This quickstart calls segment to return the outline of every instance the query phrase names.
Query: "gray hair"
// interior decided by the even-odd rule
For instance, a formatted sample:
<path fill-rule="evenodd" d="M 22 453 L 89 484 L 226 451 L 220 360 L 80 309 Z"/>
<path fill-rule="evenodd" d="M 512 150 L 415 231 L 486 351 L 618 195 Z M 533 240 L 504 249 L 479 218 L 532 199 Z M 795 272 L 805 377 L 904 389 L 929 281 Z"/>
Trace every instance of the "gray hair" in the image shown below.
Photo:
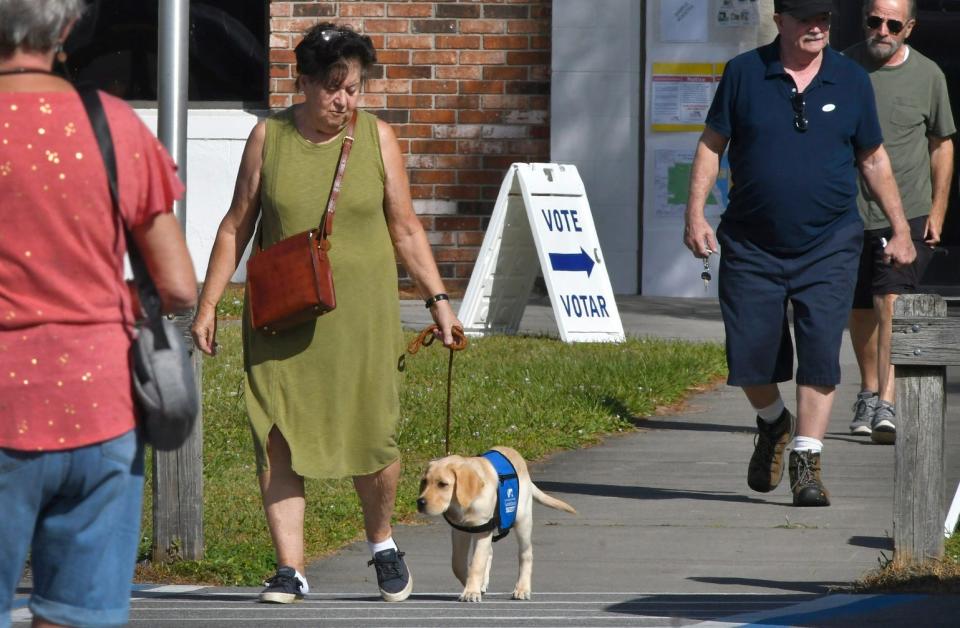
<path fill-rule="evenodd" d="M 70 22 L 79 18 L 86 7 L 85 0 L 0 0 L 0 56 L 10 56 L 18 49 L 33 52 L 47 52 L 57 47 L 64 29 Z"/>
<path fill-rule="evenodd" d="M 907 4 L 907 19 L 917 19 L 917 4 L 916 0 L 906 0 Z M 867 0 L 864 2 L 863 9 L 864 15 L 869 14 L 874 8 L 875 4 L 875 0 Z"/>

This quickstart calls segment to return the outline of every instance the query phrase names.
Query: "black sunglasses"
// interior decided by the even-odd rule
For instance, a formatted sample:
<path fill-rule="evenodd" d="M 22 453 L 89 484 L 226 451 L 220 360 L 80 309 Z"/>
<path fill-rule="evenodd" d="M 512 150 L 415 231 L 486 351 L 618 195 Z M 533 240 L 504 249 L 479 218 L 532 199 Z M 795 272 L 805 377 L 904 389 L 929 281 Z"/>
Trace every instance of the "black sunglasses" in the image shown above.
<path fill-rule="evenodd" d="M 905 25 L 903 21 L 891 19 L 885 19 L 879 16 L 871 15 L 865 18 L 865 23 L 868 28 L 872 30 L 879 29 L 885 22 L 890 33 L 896 35 L 900 33 L 904 29 Z"/>
<path fill-rule="evenodd" d="M 805 116 L 805 101 L 803 95 L 800 93 L 794 93 L 791 97 L 791 104 L 795 115 L 793 123 L 796 130 L 802 133 L 807 131 L 808 127 L 808 121 Z"/>

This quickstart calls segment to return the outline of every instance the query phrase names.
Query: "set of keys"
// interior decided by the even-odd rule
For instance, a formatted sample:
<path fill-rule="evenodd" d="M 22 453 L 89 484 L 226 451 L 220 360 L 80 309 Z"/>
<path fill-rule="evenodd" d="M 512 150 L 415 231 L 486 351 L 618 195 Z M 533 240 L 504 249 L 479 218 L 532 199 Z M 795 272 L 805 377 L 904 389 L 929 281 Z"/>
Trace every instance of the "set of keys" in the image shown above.
<path fill-rule="evenodd" d="M 704 291 L 707 292 L 712 277 L 709 260 L 709 256 L 714 252 L 710 250 L 707 250 L 707 256 L 703 258 L 703 270 L 701 274 L 701 278 L 703 282 L 704 287 Z"/>

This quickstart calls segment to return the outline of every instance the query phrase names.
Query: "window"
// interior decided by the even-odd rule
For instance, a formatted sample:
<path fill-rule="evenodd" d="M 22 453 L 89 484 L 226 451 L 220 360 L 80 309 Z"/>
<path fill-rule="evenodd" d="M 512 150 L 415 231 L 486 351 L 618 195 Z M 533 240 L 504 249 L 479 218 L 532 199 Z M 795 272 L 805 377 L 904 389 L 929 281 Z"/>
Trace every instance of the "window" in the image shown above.
<path fill-rule="evenodd" d="M 257 106 L 267 103 L 267 0 L 189 0 L 189 9 L 189 101 L 223 104 L 230 103 Z M 91 83 L 121 98 L 134 101 L 157 101 L 159 0 L 88 0 L 87 14 L 76 26 L 65 46 L 68 57 L 66 64 L 71 76 L 79 82 Z"/>

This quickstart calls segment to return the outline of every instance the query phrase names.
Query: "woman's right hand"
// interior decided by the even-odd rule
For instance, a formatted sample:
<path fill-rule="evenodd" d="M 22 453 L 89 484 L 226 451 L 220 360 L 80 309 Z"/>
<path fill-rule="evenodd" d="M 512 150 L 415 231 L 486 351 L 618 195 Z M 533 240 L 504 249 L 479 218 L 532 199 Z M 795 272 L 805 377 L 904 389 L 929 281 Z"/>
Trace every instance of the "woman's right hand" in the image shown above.
<path fill-rule="evenodd" d="M 216 342 L 217 321 L 215 308 L 201 306 L 197 311 L 191 326 L 191 332 L 195 345 L 204 353 L 214 357 L 218 346 Z"/>

